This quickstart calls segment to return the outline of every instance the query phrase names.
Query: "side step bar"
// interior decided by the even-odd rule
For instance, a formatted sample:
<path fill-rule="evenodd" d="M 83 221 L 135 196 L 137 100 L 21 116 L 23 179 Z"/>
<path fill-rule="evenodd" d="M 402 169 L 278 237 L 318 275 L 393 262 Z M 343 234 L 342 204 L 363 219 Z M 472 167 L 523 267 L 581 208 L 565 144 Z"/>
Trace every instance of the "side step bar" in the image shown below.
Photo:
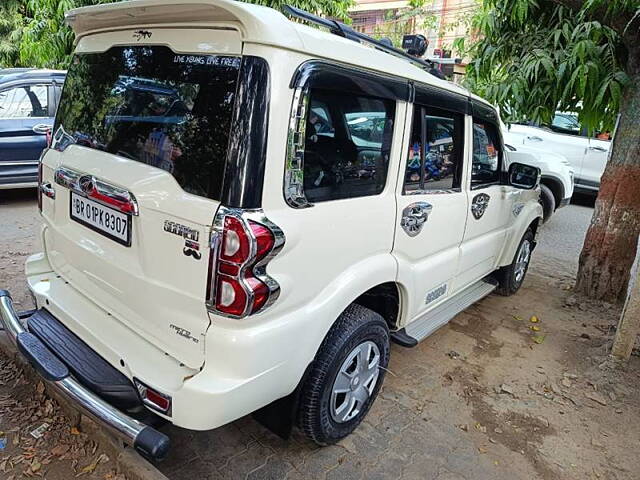
<path fill-rule="evenodd" d="M 433 309 L 427 312 L 421 317 L 408 324 L 405 328 L 392 333 L 391 337 L 394 342 L 406 347 L 412 347 L 430 335 L 438 329 L 447 323 L 459 313 L 466 309 L 495 290 L 498 283 L 488 277 L 471 285 L 454 296 L 448 299 Z"/>
<path fill-rule="evenodd" d="M 114 407 L 78 382 L 70 373 L 66 365 L 56 356 L 49 349 L 42 341 L 24 328 L 14 308 L 9 292 L 5 290 L 0 290 L 0 323 L 11 340 L 45 380 L 71 401 L 86 414 L 107 428 L 128 444 L 133 445 L 135 449 L 145 457 L 155 460 L 159 460 L 165 457 L 168 452 L 170 441 L 166 435 L 130 417 Z"/>

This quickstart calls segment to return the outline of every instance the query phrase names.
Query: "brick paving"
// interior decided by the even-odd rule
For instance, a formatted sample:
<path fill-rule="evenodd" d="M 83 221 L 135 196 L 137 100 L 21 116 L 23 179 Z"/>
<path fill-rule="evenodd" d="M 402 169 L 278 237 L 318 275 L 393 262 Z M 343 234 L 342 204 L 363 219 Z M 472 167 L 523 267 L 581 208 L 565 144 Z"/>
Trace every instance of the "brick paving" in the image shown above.
<path fill-rule="evenodd" d="M 521 480 L 538 479 L 549 480 L 636 480 L 640 462 L 637 456 L 624 454 L 636 443 L 640 424 L 640 397 L 633 392 L 640 374 L 640 361 L 634 360 L 625 373 L 613 376 L 598 367 L 607 351 L 607 337 L 602 337 L 602 321 L 615 324 L 616 314 L 605 309 L 588 312 L 564 307 L 571 278 L 538 273 L 535 264 L 520 292 L 510 298 L 489 295 L 412 350 L 392 345 L 390 368 L 383 387 L 368 416 L 353 434 L 330 447 L 318 447 L 296 430 L 288 441 L 281 440 L 248 416 L 215 430 L 199 433 L 168 426 L 164 429 L 174 442 L 168 459 L 157 466 L 170 480 L 242 479 L 331 480 Z M 543 344 L 534 343 L 528 318 L 534 313 L 544 320 L 539 323 L 546 338 Z M 592 390 L 608 391 L 613 404 L 603 407 L 584 396 Z M 570 382 L 562 375 L 574 372 Z"/>
<path fill-rule="evenodd" d="M 491 458 L 482 454 L 469 438 L 469 434 L 457 426 L 445 412 L 449 404 L 460 403 L 461 399 L 453 392 L 458 386 L 442 387 L 439 369 L 429 370 L 413 362 L 421 357 L 427 362 L 431 362 L 435 352 L 426 347 L 408 350 L 393 345 L 390 369 L 393 373 L 386 376 L 384 388 L 365 420 L 354 433 L 336 445 L 319 448 L 296 430 L 288 441 L 281 440 L 248 416 L 224 427 L 206 432 L 193 432 L 173 427 L 164 430 L 172 437 L 173 446 L 170 457 L 158 466 L 171 480 L 188 479 L 286 479 L 290 480 L 315 479 L 339 480 L 374 479 L 402 479 L 477 480 L 503 478 L 526 478 L 530 471 L 525 464 L 521 476 L 503 468 Z M 443 365 L 449 359 L 440 351 L 436 351 Z"/>

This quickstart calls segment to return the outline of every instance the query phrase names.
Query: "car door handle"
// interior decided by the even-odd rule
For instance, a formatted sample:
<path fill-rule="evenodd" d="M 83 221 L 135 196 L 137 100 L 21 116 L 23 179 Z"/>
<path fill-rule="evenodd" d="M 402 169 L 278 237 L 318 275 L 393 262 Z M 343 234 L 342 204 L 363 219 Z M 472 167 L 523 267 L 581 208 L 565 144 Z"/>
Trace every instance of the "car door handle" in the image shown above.
<path fill-rule="evenodd" d="M 537 136 L 527 136 L 526 138 L 529 140 L 538 142 L 544 140 L 541 137 Z"/>
<path fill-rule="evenodd" d="M 587 148 L 592 151 L 604 152 L 606 152 L 609 151 L 605 148 L 598 146 L 591 146 Z"/>
<path fill-rule="evenodd" d="M 409 205 L 403 209 L 401 225 L 405 232 L 411 237 L 417 236 L 428 219 L 429 214 L 433 211 L 433 206 L 427 202 L 417 202 Z"/>
<path fill-rule="evenodd" d="M 31 128 L 34 133 L 43 135 L 48 133 L 51 129 L 51 126 L 46 124 L 37 124 Z"/>

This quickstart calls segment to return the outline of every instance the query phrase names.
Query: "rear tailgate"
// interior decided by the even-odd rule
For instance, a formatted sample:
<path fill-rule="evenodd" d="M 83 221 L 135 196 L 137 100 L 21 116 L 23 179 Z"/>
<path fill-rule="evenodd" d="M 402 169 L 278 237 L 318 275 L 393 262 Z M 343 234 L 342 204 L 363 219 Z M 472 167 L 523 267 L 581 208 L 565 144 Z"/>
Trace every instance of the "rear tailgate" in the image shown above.
<path fill-rule="evenodd" d="M 47 224 L 44 239 L 50 262 L 60 276 L 125 325 L 189 367 L 198 368 L 204 361 L 204 335 L 210 323 L 205 303 L 208 269 L 208 241 L 213 218 L 218 207 L 240 60 L 240 35 L 231 31 L 158 29 L 140 36 L 138 31 L 103 33 L 82 38 L 68 74 L 56 120 L 52 149 L 43 157 L 43 182 L 52 184 L 56 192 L 55 201 L 43 200 L 43 214 Z M 115 193 L 115 198 L 130 196 L 137 209 L 123 216 L 121 206 L 100 192 Z M 116 230 L 107 228 L 115 219 L 119 222 Z M 224 55 L 209 51 L 214 44 Z M 136 43 L 122 46 L 122 38 Z"/>
<path fill-rule="evenodd" d="M 212 218 L 217 208 L 217 202 L 185 193 L 170 174 L 139 163 L 123 161 L 115 156 L 79 147 L 72 147 L 63 153 L 51 151 L 44 157 L 44 181 L 53 182 L 54 168 L 60 164 L 119 186 L 125 185 L 134 195 L 139 205 L 139 215 L 132 218 L 130 248 L 70 218 L 72 190 L 56 185 L 55 205 L 44 204 L 43 213 L 47 221 L 44 240 L 49 259 L 55 271 L 79 291 L 141 335 L 190 367 L 201 366 L 204 346 L 203 336 L 209 324 L 205 303 L 208 257 L 207 242 Z M 182 225 L 197 233 L 190 238 L 197 238 L 201 255 L 200 260 L 184 254 L 185 237 L 164 230 L 166 222 Z"/>

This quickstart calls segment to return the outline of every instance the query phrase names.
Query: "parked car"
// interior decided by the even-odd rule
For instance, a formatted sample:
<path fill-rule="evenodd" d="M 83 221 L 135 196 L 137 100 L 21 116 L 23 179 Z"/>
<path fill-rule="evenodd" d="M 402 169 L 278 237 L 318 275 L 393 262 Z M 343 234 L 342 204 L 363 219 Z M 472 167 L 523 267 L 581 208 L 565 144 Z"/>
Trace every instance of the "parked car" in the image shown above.
<path fill-rule="evenodd" d="M 227 0 L 202 1 L 186 10 L 181 2 L 133 1 L 75 9 L 67 17 L 79 38 L 56 118 L 52 146 L 42 157 L 41 201 L 43 251 L 27 259 L 25 275 L 38 307 L 32 315 L 16 313 L 8 292 L 0 292 L 0 315 L 6 331 L 41 374 L 80 407 L 150 458 L 163 457 L 170 442 L 164 434 L 137 420 L 142 409 L 185 429 L 213 429 L 250 413 L 284 438 L 295 424 L 318 445 L 332 444 L 352 432 L 367 414 L 384 380 L 392 340 L 407 347 L 415 346 L 461 311 L 492 292 L 513 295 L 524 281 L 542 214 L 539 196 L 540 169 L 524 164 L 532 156 L 504 149 L 496 110 L 487 102 L 427 73 L 414 58 L 340 25 L 289 7 L 289 14 L 313 23 L 329 24 L 336 35 L 290 20 L 273 9 Z M 171 116 L 158 114 L 166 96 L 159 84 L 169 85 L 187 111 Z M 123 77 L 154 86 L 149 96 L 117 88 Z M 417 175 L 405 175 L 418 162 Z"/>
<path fill-rule="evenodd" d="M 13 69 L 0 69 L 0 189 L 24 188 L 37 186 L 38 165 L 39 157 L 47 142 L 46 136 L 52 125 L 65 76 L 65 71 L 17 68 Z"/>
<path fill-rule="evenodd" d="M 574 178 L 575 190 L 580 192 L 597 194 L 600 186 L 600 180 L 607 162 L 611 141 L 604 138 L 606 134 L 598 135 L 603 138 L 589 137 L 585 128 L 579 123 L 577 113 L 557 112 L 550 125 L 535 125 L 513 124 L 509 126 L 510 141 L 514 147 L 521 145 L 542 149 L 562 155 L 570 162 L 575 174 Z"/>
<path fill-rule="evenodd" d="M 530 154 L 534 160 L 528 164 L 541 168 L 541 187 L 540 201 L 543 207 L 544 223 L 548 221 L 556 210 L 569 204 L 574 191 L 574 171 L 569 161 L 563 156 L 541 148 L 527 147 L 518 143 L 519 137 L 511 133 L 503 126 L 502 132 L 506 148 L 512 151 L 518 151 Z"/>

